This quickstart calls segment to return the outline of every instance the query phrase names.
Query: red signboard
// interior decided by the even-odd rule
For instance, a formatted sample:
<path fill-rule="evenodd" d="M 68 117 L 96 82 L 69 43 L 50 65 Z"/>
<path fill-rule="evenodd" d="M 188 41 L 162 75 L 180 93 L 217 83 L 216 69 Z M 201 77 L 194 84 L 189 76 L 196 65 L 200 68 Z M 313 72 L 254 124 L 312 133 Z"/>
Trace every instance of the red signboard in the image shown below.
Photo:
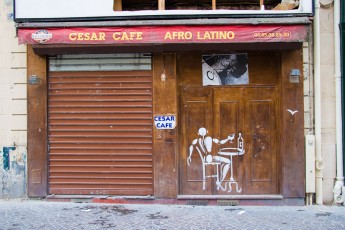
<path fill-rule="evenodd" d="M 309 30 L 307 25 L 236 25 L 223 25 L 211 26 L 160 26 L 126 27 L 69 28 L 24 29 L 24 28 L 18 30 L 19 44 L 115 44 L 134 44 L 169 43 L 245 43 L 268 42 L 301 42 L 307 39 Z"/>

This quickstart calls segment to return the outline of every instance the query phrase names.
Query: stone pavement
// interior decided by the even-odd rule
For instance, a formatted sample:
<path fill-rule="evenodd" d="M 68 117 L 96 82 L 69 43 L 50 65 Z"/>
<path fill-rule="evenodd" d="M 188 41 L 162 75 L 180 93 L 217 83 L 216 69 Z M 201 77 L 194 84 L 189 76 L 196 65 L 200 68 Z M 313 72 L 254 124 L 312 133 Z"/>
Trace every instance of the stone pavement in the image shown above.
<path fill-rule="evenodd" d="M 30 200 L 0 200 L 0 230 L 15 230 L 19 229 L 28 230 L 33 229 L 38 230 L 69 229 L 117 229 L 130 230 L 155 229 L 159 230 L 182 229 L 198 230 L 205 229 L 239 229 L 243 230 L 248 229 L 253 230 L 258 229 L 299 229 L 323 229 L 345 229 L 345 206 L 293 206 L 207 206 L 146 204 L 142 205 L 138 204 L 111 204 L 89 203 L 53 202 Z"/>

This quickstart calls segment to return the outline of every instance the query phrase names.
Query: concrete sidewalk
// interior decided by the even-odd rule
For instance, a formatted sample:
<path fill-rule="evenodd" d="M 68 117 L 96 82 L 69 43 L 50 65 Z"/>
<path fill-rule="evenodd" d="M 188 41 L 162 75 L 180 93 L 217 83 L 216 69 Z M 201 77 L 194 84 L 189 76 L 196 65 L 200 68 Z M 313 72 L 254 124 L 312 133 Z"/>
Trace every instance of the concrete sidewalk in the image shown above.
<path fill-rule="evenodd" d="M 197 230 L 204 229 L 246 229 L 250 230 L 259 229 L 323 229 L 345 229 L 345 206 L 327 206 L 203 206 L 181 205 L 168 205 L 110 204 L 88 203 L 54 202 L 27 200 L 0 200 L 0 214 L 1 218 L 0 225 L 0 230 L 14 230 L 21 229 L 25 230 L 34 229 L 45 229 L 49 230 L 56 229 L 121 229 L 125 230 L 132 229 L 168 229 L 193 229 Z"/>

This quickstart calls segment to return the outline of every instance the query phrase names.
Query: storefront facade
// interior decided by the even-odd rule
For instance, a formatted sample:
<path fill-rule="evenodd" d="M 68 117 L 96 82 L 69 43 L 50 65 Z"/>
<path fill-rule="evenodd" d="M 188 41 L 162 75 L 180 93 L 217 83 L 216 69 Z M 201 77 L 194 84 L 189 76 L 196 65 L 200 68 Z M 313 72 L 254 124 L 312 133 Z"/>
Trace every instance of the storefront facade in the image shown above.
<path fill-rule="evenodd" d="M 156 200 L 167 199 L 182 202 L 201 200 L 209 202 L 234 201 L 244 204 L 303 204 L 305 196 L 304 104 L 303 89 L 303 42 L 310 40 L 310 22 L 305 13 L 299 18 L 220 18 L 192 20 L 188 19 L 150 20 L 111 21 L 95 22 L 56 22 L 38 21 L 18 23 L 19 42 L 28 45 L 28 196 L 33 197 L 89 195 L 96 196 L 129 196 L 150 197 Z"/>

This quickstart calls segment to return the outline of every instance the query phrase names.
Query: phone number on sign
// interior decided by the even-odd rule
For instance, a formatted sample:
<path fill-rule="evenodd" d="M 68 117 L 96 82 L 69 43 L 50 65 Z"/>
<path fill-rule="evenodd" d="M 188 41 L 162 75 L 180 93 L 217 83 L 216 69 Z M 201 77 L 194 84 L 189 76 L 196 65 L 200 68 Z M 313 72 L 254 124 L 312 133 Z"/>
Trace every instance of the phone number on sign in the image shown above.
<path fill-rule="evenodd" d="M 254 38 L 288 38 L 292 35 L 291 34 L 290 32 L 254 32 Z"/>

